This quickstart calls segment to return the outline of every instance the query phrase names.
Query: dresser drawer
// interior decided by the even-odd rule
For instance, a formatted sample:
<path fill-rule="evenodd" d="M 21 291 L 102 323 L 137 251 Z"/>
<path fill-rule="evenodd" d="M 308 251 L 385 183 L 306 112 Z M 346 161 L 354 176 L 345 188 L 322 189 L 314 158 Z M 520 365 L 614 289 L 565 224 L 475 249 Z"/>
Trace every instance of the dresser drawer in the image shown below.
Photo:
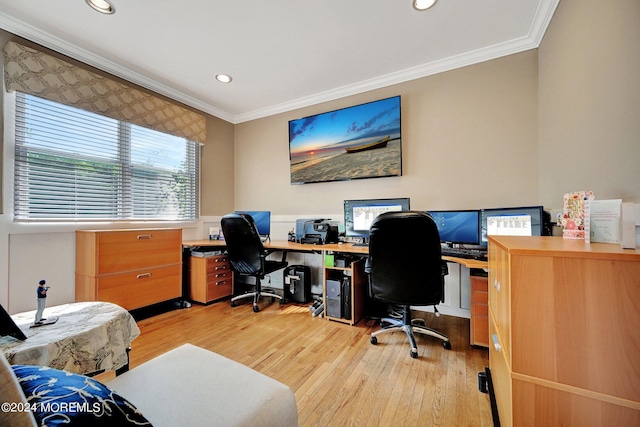
<path fill-rule="evenodd" d="M 231 295 L 232 291 L 233 275 L 231 271 L 227 271 L 227 272 L 208 275 L 207 286 L 207 301 L 211 301 L 223 298 Z"/>
<path fill-rule="evenodd" d="M 180 297 L 182 296 L 182 282 L 181 278 L 182 266 L 178 265 L 146 269 L 103 277 L 97 279 L 97 285 L 96 300 L 101 301 L 109 301 L 130 310 Z"/>
<path fill-rule="evenodd" d="M 150 230 L 134 230 L 112 231 L 97 234 L 96 249 L 97 253 L 96 268 L 96 275 L 104 275 L 150 267 L 168 265 L 180 263 L 182 255 L 181 242 L 181 229 L 152 229 Z"/>
<path fill-rule="evenodd" d="M 230 271 L 230 267 L 228 261 L 228 255 L 220 255 L 218 256 L 214 256 L 206 258 L 206 269 L 207 275 L 228 271 Z"/>

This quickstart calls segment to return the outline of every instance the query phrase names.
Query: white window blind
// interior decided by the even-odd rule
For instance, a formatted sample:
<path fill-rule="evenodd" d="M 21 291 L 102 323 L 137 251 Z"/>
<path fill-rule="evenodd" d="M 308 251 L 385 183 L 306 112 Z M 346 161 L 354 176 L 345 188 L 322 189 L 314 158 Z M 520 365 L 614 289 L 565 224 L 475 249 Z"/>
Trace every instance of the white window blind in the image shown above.
<path fill-rule="evenodd" d="M 197 218 L 199 210 L 199 147 L 198 143 L 19 92 L 16 95 L 16 121 L 14 203 L 14 217 L 15 221 L 88 220 L 188 220 Z"/>

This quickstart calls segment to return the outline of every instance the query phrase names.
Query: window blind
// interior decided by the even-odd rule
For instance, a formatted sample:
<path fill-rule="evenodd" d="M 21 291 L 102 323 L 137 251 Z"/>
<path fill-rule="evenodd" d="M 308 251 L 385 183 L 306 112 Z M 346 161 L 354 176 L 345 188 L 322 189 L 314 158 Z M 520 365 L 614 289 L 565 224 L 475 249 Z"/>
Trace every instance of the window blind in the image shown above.
<path fill-rule="evenodd" d="M 96 220 L 189 220 L 197 218 L 199 210 L 199 144 L 195 142 L 27 94 L 16 92 L 15 180 L 14 185 L 14 221 Z"/>

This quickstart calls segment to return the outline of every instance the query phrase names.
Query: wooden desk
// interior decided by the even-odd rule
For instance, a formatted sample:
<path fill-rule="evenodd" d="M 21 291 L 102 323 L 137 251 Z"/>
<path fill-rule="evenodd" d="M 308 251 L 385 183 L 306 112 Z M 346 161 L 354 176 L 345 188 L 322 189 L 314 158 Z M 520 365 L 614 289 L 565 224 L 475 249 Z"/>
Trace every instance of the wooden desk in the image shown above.
<path fill-rule="evenodd" d="M 330 251 L 334 252 L 368 256 L 368 246 L 355 246 L 350 243 L 316 245 L 299 243 L 287 241 L 270 241 L 263 244 L 265 248 L 271 249 L 288 251 L 311 252 L 325 253 Z M 469 268 L 486 269 L 489 262 L 480 260 L 443 256 L 443 260 L 460 264 Z M 183 247 L 199 247 L 224 248 L 226 245 L 224 240 L 213 240 L 204 239 L 200 240 L 183 241 Z"/>
<path fill-rule="evenodd" d="M 326 278 L 334 278 L 343 274 L 352 275 L 352 285 L 351 300 L 353 304 L 352 314 L 349 319 L 333 318 L 329 319 L 351 324 L 357 323 L 364 314 L 364 301 L 366 289 L 366 276 L 364 272 L 364 262 L 359 262 L 347 267 L 323 267 L 323 293 L 326 298 Z M 363 258 L 368 255 L 368 246 L 356 246 L 350 243 L 317 245 L 275 240 L 264 243 L 264 247 L 271 250 L 318 253 L 324 257 L 329 252 L 355 255 Z M 202 240 L 183 241 L 183 248 L 202 248 L 213 249 L 218 248 L 223 249 L 226 245 L 224 240 Z M 443 260 L 460 264 L 472 269 L 486 269 L 488 265 L 487 261 L 443 256 Z M 482 329 L 477 333 L 472 331 L 471 338 L 471 343 L 477 345 L 485 345 L 488 341 L 488 329 L 485 322 L 479 322 L 478 327 Z M 474 310 L 473 305 L 477 303 L 481 305 L 487 306 L 487 295 L 485 291 L 479 295 L 484 296 L 484 301 L 476 301 L 477 297 L 472 296 L 470 313 L 472 326 L 476 324 L 473 322 Z M 485 282 L 487 278 L 482 278 Z"/>
<path fill-rule="evenodd" d="M 638 367 L 638 352 L 640 348 L 640 249 L 622 249 L 616 244 L 594 243 L 588 244 L 581 240 L 569 240 L 558 237 L 523 237 L 489 236 L 489 317 L 491 340 L 489 359 L 498 412 L 502 426 L 533 425 L 555 426 L 562 425 L 596 426 L 611 425 L 637 426 L 640 419 L 640 371 Z"/>

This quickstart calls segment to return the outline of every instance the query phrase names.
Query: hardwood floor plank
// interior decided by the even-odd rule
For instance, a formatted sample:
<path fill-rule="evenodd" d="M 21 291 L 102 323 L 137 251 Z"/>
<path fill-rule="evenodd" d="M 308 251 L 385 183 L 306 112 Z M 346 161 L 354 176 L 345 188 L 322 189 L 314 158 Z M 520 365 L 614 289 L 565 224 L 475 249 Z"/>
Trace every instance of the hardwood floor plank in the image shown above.
<path fill-rule="evenodd" d="M 234 308 L 226 301 L 205 306 L 196 304 L 187 309 L 177 309 L 137 320 L 142 334 L 133 342 L 130 369 L 184 343 L 192 343 L 244 364 L 289 386 L 294 390 L 298 407 L 300 426 L 420 426 L 439 425 L 492 426 L 489 396 L 477 390 L 477 376 L 488 364 L 488 350 L 469 346 L 469 320 L 444 315 L 437 317 L 430 313 L 418 312 L 418 316 L 425 318 L 429 326 L 451 336 L 452 350 L 445 350 L 440 341 L 431 337 L 416 337 L 420 356 L 413 360 L 409 355 L 409 343 L 404 333 L 382 334 L 377 345 L 370 344 L 370 333 L 379 327 L 376 322 L 366 319 L 353 326 L 312 317 L 306 305 L 261 302 L 261 311 L 254 314 L 250 304 L 241 304 Z M 97 378 L 107 379 L 114 374 L 106 373 Z"/>

